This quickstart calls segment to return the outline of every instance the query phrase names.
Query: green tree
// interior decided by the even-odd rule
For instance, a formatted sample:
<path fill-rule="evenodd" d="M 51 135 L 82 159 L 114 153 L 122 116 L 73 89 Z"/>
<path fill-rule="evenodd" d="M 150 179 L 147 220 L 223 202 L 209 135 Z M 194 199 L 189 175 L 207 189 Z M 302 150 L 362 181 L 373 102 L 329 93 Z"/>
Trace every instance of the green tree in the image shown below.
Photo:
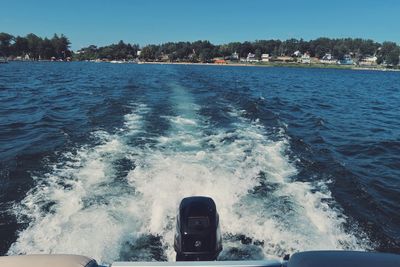
<path fill-rule="evenodd" d="M 282 46 L 283 54 L 288 55 L 293 55 L 294 52 L 298 50 L 299 50 L 299 41 L 296 39 L 290 39 L 285 41 L 280 45 Z"/>
<path fill-rule="evenodd" d="M 399 64 L 400 49 L 395 42 L 384 42 L 382 45 L 378 54 L 378 62 L 379 62 L 385 63 L 389 65 L 394 65 L 394 66 Z"/>
<path fill-rule="evenodd" d="M 260 60 L 262 55 L 262 53 L 261 49 L 257 48 L 255 51 L 255 55 L 256 59 Z"/>
<path fill-rule="evenodd" d="M 342 59 L 343 59 L 345 55 L 349 53 L 349 49 L 344 43 L 340 43 L 334 46 L 332 55 L 336 58 L 341 60 Z"/>
<path fill-rule="evenodd" d="M 18 37 L 15 38 L 15 40 L 13 52 L 15 56 L 22 56 L 28 53 L 29 51 L 28 41 L 27 38 L 18 36 Z"/>
<path fill-rule="evenodd" d="M 328 38 L 318 38 L 318 39 L 310 41 L 310 51 L 311 55 L 316 57 L 321 58 L 327 53 L 332 53 L 333 48 L 333 44 L 335 41 Z"/>
<path fill-rule="evenodd" d="M 9 56 L 11 53 L 11 43 L 14 39 L 14 36 L 11 35 L 7 33 L 2 32 L 1 34 L 0 32 L 0 57 L 1 55 L 5 56 Z"/>
<path fill-rule="evenodd" d="M 156 45 L 150 45 L 143 47 L 143 49 L 141 50 L 141 54 L 140 56 L 143 60 L 148 61 L 152 60 L 156 60 L 156 57 L 158 57 L 158 53 L 159 47 Z"/>
<path fill-rule="evenodd" d="M 26 36 L 26 37 L 28 44 L 29 52 L 29 56 L 33 59 L 39 59 L 40 55 L 40 47 L 42 40 L 41 38 L 32 33 L 31 33 Z"/>
<path fill-rule="evenodd" d="M 56 57 L 57 55 L 56 51 L 53 45 L 52 41 L 47 38 L 45 38 L 40 44 L 39 48 L 40 54 L 41 59 L 51 59 L 52 57 Z"/>
<path fill-rule="evenodd" d="M 61 34 L 60 38 L 57 34 L 54 34 L 53 38 L 51 40 L 52 45 L 55 51 L 55 57 L 62 59 L 65 59 L 70 53 L 69 48 L 70 42 L 67 37 L 62 34 Z"/>
<path fill-rule="evenodd" d="M 199 58 L 201 62 L 210 62 L 212 58 L 212 56 L 211 49 L 209 48 L 206 48 L 202 49 L 199 55 Z"/>
<path fill-rule="evenodd" d="M 254 53 L 254 49 L 252 43 L 248 42 L 244 42 L 240 47 L 239 51 L 238 52 L 241 58 L 242 57 L 247 57 L 248 53 Z"/>

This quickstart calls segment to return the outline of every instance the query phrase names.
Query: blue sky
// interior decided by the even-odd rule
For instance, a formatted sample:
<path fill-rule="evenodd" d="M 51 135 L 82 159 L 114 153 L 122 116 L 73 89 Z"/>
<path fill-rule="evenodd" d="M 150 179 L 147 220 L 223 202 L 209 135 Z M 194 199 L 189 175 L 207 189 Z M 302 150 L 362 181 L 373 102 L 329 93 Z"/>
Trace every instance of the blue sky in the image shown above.
<path fill-rule="evenodd" d="M 296 38 L 313 39 L 321 36 L 330 37 L 354 37 L 369 38 L 379 41 L 391 40 L 400 43 L 400 0 L 287 0 L 245 0 L 241 1 L 229 0 L 80 0 L 59 1 L 55 0 L 0 0 L 0 32 L 7 32 L 14 35 L 25 35 L 31 32 L 43 37 L 50 37 L 55 33 L 63 33 L 71 40 L 73 50 L 92 44 L 105 45 L 121 40 L 142 45 L 170 41 L 180 41 L 209 40 L 216 44 L 238 41 L 277 38 L 281 39 Z"/>

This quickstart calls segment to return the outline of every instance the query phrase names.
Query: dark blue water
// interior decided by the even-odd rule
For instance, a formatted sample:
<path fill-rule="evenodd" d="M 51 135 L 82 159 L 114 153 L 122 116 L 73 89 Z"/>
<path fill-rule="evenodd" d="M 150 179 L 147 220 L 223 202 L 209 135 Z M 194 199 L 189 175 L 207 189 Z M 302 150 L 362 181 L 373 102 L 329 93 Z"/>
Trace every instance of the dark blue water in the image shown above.
<path fill-rule="evenodd" d="M 139 65 L 96 63 L 12 63 L 0 65 L 0 254 L 55 252 L 86 254 L 104 262 L 116 260 L 172 260 L 175 212 L 181 198 L 190 195 L 208 195 L 214 198 L 220 213 L 224 243 L 221 259 L 255 259 L 281 256 L 295 251 L 311 249 L 355 249 L 400 252 L 400 89 L 400 73 L 385 72 L 315 69 L 160 65 Z"/>

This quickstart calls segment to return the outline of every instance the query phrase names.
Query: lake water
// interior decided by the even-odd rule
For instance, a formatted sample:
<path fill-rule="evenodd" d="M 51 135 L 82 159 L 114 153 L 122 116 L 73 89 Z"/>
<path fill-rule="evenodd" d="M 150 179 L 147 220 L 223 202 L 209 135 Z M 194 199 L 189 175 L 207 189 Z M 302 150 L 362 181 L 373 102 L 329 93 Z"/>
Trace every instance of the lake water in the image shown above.
<path fill-rule="evenodd" d="M 12 63 L 0 65 L 0 254 L 39 253 L 75 253 L 91 256 L 103 263 L 119 260 L 174 260 L 173 239 L 177 208 L 182 197 L 206 194 L 215 200 L 220 217 L 224 248 L 220 259 L 261 259 L 267 257 L 279 257 L 296 251 L 316 249 L 346 249 L 400 252 L 400 73 L 320 69 L 171 65 L 146 65 L 94 63 Z"/>

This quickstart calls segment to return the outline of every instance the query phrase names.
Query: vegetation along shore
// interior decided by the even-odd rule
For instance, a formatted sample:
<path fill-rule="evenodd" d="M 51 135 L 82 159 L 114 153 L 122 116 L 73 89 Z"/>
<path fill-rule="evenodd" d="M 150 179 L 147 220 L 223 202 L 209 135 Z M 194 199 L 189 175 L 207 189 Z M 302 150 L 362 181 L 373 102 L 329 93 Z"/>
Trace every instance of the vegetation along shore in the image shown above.
<path fill-rule="evenodd" d="M 239 66 L 284 66 L 330 68 L 373 69 L 379 70 L 400 69 L 399 63 L 400 59 L 400 48 L 398 44 L 388 41 L 381 43 L 369 39 L 353 38 L 347 38 L 335 39 L 323 37 L 307 41 L 302 39 L 274 40 L 258 40 L 251 42 L 234 42 L 217 45 L 205 40 L 201 40 L 193 42 L 169 42 L 157 45 L 153 44 L 142 46 L 121 41 L 116 44 L 99 47 L 91 45 L 72 52 L 70 48 L 71 43 L 65 35 L 54 35 L 51 39 L 40 37 L 32 33 L 25 36 L 16 36 L 6 33 L 0 33 L 0 60 L 5 61 L 87 61 L 121 63 L 142 63 L 211 64 Z"/>

